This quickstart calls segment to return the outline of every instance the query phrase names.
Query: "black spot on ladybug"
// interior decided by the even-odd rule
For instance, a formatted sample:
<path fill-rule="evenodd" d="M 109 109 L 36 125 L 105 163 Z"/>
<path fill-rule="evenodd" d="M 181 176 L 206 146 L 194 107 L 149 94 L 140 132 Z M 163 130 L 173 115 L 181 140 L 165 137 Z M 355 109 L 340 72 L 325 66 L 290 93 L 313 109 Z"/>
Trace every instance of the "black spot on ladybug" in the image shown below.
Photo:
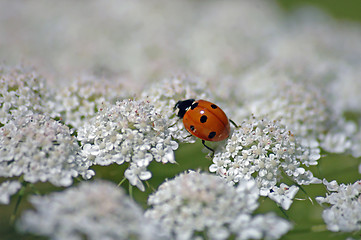
<path fill-rule="evenodd" d="M 195 128 L 192 124 L 190 127 L 191 131 L 194 131 L 195 129 Z"/>
<path fill-rule="evenodd" d="M 215 137 L 216 136 L 216 132 L 213 131 L 209 133 L 208 138 L 211 139 Z"/>
<path fill-rule="evenodd" d="M 196 102 L 191 105 L 191 110 L 195 109 L 198 105 L 198 102 Z"/>
<path fill-rule="evenodd" d="M 218 107 L 214 104 L 211 104 L 211 108 L 216 109 Z"/>
<path fill-rule="evenodd" d="M 200 119 L 201 124 L 202 123 L 205 123 L 207 120 L 207 116 L 206 115 L 202 115 Z"/>

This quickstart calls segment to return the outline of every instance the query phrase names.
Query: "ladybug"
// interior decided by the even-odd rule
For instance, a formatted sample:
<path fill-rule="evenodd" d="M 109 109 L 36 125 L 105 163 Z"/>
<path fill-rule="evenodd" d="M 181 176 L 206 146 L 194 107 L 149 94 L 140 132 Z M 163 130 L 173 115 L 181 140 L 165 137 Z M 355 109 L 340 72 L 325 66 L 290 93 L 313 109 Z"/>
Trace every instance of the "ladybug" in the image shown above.
<path fill-rule="evenodd" d="M 178 101 L 173 109 L 178 110 L 177 115 L 183 119 L 183 123 L 187 131 L 193 135 L 201 139 L 203 145 L 214 153 L 214 150 L 209 147 L 205 145 L 205 141 L 220 141 L 224 140 L 228 138 L 230 134 L 230 121 L 227 117 L 223 110 L 213 103 L 205 100 L 187 99 L 189 100 Z"/>

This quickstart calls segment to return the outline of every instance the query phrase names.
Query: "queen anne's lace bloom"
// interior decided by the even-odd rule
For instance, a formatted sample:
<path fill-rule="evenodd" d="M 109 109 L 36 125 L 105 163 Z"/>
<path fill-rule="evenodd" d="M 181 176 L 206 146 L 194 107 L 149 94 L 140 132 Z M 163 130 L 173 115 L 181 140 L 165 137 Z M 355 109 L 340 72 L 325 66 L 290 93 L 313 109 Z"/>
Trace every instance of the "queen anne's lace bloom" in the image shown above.
<path fill-rule="evenodd" d="M 149 102 L 143 101 L 124 100 L 114 105 L 110 105 L 105 107 L 97 113 L 95 117 L 89 120 L 78 132 L 78 138 L 82 144 L 82 155 L 94 164 L 103 165 L 130 163 L 130 167 L 125 172 L 125 177 L 129 180 L 131 184 L 136 186 L 143 191 L 144 187 L 142 180 L 147 180 L 151 178 L 151 173 L 147 171 L 147 167 L 153 160 L 164 163 L 175 163 L 174 155 L 173 151 L 178 148 L 178 144 L 172 140 L 167 118 L 162 115 L 157 113 L 153 106 Z"/>
<path fill-rule="evenodd" d="M 205 81 L 201 79 L 182 76 L 178 77 L 175 77 L 171 79 L 166 79 L 160 82 L 152 83 L 143 90 L 141 98 L 145 99 L 151 99 L 152 103 L 156 111 L 168 119 L 173 138 L 183 142 L 194 142 L 196 138 L 190 134 L 184 127 L 178 116 L 176 116 L 174 109 L 175 104 L 180 100 L 193 99 L 210 99 L 211 95 L 207 90 L 207 85 Z"/>
<path fill-rule="evenodd" d="M 194 239 L 199 234 L 206 236 L 206 239 L 227 239 L 232 235 L 238 236 L 235 239 L 246 239 L 279 238 L 288 231 L 291 227 L 290 223 L 282 219 L 271 214 L 252 216 L 252 212 L 258 207 L 258 189 L 254 181 L 241 181 L 237 187 L 229 185 L 225 180 L 211 174 L 191 172 L 186 174 L 182 174 L 173 179 L 162 184 L 156 192 L 148 198 L 148 203 L 152 207 L 146 211 L 146 216 L 157 221 L 160 221 L 165 230 L 172 236 L 172 239 Z M 277 225 L 271 230 L 266 227 L 277 221 Z"/>
<path fill-rule="evenodd" d="M 85 161 L 77 155 L 80 149 L 76 140 L 70 133 L 69 128 L 54 120 L 42 115 L 32 115 L 25 117 L 19 117 L 9 122 L 0 129 L 0 177 L 13 177 L 22 176 L 25 181 L 33 183 L 40 181 L 44 182 L 47 181 L 57 186 L 68 186 L 72 184 L 72 178 L 81 175 L 88 180 L 94 173 L 92 170 L 88 170 L 89 166 L 88 161 Z"/>
<path fill-rule="evenodd" d="M 327 182 L 324 178 L 323 182 L 327 188 L 331 193 L 326 195 L 326 197 L 317 197 L 316 199 L 318 203 L 326 206 L 322 214 L 324 220 L 327 225 L 327 228 L 331 231 L 337 232 L 340 231 L 345 232 L 360 231 L 361 229 L 361 181 L 356 181 L 355 183 L 346 185 L 347 184 L 339 184 L 335 181 Z"/>
<path fill-rule="evenodd" d="M 288 127 L 296 136 L 314 140 L 313 139 L 317 138 L 319 134 L 326 131 L 328 127 L 329 114 L 329 110 L 326 105 L 326 101 L 322 97 L 319 91 L 305 84 L 291 82 L 287 82 L 275 88 L 275 91 L 268 91 L 270 92 L 266 98 L 258 98 L 259 101 L 252 105 L 252 112 L 256 115 L 267 116 L 272 119 L 276 119 L 280 121 L 280 123 Z"/>
<path fill-rule="evenodd" d="M 213 160 L 213 164 L 209 168 L 211 172 L 215 172 L 219 175 L 227 179 L 228 182 L 236 183 L 243 179 L 255 179 L 260 190 L 261 196 L 267 196 L 272 188 L 280 181 L 283 173 L 290 177 L 294 181 L 301 185 L 320 182 L 321 181 L 313 176 L 312 172 L 306 170 L 302 165 L 316 165 L 319 154 L 313 154 L 297 142 L 295 136 L 284 128 L 276 121 L 270 121 L 266 119 L 252 117 L 243 122 L 233 133 L 227 141 L 225 146 L 216 150 Z"/>
<path fill-rule="evenodd" d="M 257 116 L 265 116 L 271 119 L 275 119 L 285 126 L 297 137 L 299 142 L 310 151 L 316 154 L 320 145 L 327 151 L 340 153 L 349 151 L 351 144 L 350 140 L 352 133 L 349 129 L 350 123 L 346 122 L 343 117 L 332 110 L 327 103 L 326 97 L 322 95 L 319 89 L 309 84 L 301 83 L 297 82 L 283 81 L 283 83 L 275 87 L 273 91 L 266 89 L 267 93 L 263 92 L 253 97 L 255 99 L 245 106 L 250 108 L 248 110 Z"/>
<path fill-rule="evenodd" d="M 117 187 L 112 183 L 97 181 L 99 182 L 84 182 L 76 187 L 69 188 L 63 192 L 57 193 L 42 197 L 38 196 L 31 197 L 30 201 L 33 205 L 35 209 L 26 211 L 18 223 L 18 227 L 23 231 L 30 232 L 59 240 L 80 240 L 85 238 L 91 240 L 105 239 L 110 240 L 120 240 L 137 239 L 141 240 L 162 239 L 161 228 L 156 228 L 156 224 L 144 218 L 142 209 L 126 196 L 122 189 Z"/>
<path fill-rule="evenodd" d="M 0 126 L 4 125 L 13 118 L 28 115 L 35 113 L 51 113 L 50 111 L 54 105 L 51 95 L 45 84 L 45 80 L 40 76 L 36 72 L 19 67 L 9 68 L 11 67 L 0 66 Z"/>
<path fill-rule="evenodd" d="M 20 182 L 16 181 L 6 181 L 0 184 L 0 204 L 9 204 L 10 200 L 10 196 L 16 193 L 21 187 L 21 186 Z"/>
<path fill-rule="evenodd" d="M 93 77 L 82 77 L 72 82 L 59 90 L 56 95 L 56 100 L 58 104 L 56 106 L 56 112 L 60 113 L 62 119 L 65 123 L 77 128 L 81 126 L 85 120 L 94 116 L 97 111 L 107 103 L 112 104 L 121 99 L 125 94 L 120 83 L 116 81 L 108 81 L 101 79 L 97 79 Z"/>

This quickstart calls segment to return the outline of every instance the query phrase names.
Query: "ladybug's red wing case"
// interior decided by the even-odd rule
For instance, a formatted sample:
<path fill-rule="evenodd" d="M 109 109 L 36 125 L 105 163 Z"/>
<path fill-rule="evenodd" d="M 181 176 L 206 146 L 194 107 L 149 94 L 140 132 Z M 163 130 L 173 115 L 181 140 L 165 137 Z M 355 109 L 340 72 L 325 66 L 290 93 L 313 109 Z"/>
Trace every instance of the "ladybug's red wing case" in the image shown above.
<path fill-rule="evenodd" d="M 227 117 L 223 111 L 219 107 L 212 103 L 204 100 L 199 100 L 193 102 L 191 106 L 186 112 L 183 117 L 183 122 L 185 127 L 190 133 L 199 138 L 203 140 L 210 141 L 221 141 L 229 137 L 230 129 L 229 121 Z"/>

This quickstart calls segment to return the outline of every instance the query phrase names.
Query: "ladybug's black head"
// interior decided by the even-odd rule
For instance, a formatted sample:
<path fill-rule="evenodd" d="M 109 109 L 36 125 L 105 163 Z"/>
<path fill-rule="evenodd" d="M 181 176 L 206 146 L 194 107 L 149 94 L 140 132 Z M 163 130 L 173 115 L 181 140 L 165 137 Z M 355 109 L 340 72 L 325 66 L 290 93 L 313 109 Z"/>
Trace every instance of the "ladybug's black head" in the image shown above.
<path fill-rule="evenodd" d="M 177 115 L 178 117 L 183 118 L 183 117 L 188 109 L 190 108 L 195 100 L 196 99 L 187 99 L 189 100 L 179 101 L 177 102 L 174 107 L 174 110 L 176 110 L 178 109 Z"/>

